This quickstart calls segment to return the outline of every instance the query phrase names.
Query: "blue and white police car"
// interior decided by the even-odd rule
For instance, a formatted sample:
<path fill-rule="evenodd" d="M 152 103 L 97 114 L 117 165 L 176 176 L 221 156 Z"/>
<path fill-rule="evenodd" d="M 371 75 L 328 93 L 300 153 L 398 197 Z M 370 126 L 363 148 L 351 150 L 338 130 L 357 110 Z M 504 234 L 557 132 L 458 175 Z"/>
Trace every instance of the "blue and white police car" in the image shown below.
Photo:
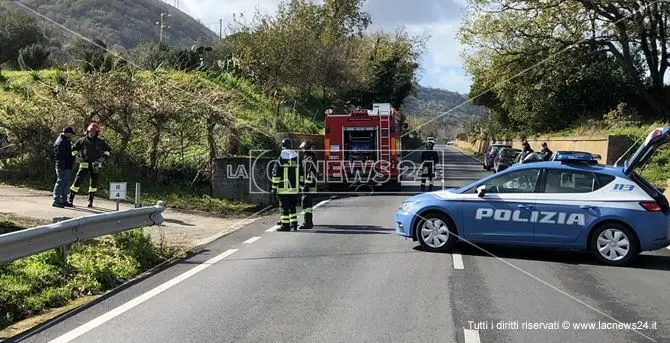
<path fill-rule="evenodd" d="M 461 188 L 420 194 L 406 199 L 396 213 L 396 234 L 418 241 L 426 249 L 432 251 L 450 251 L 459 240 L 477 243 L 514 245 L 585 250 L 593 251 L 598 260 L 607 265 L 624 265 L 633 260 L 640 252 L 660 249 L 670 245 L 670 207 L 665 196 L 634 171 L 649 160 L 658 147 L 670 141 L 670 128 L 660 128 L 652 131 L 637 151 L 621 166 L 598 165 L 590 155 L 568 154 L 556 157 L 555 161 L 517 165 Z"/>

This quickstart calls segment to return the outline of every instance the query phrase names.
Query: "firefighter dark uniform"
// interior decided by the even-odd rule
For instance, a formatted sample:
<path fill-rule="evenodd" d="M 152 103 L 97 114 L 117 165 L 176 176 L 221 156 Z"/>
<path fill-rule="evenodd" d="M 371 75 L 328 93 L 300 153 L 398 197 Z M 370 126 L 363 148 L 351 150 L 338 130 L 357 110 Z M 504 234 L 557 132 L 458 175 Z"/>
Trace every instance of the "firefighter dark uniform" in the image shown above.
<path fill-rule="evenodd" d="M 314 196 L 316 192 L 317 180 L 316 159 L 316 155 L 312 149 L 313 147 L 311 142 L 307 141 L 303 141 L 299 147 L 303 151 L 304 155 L 301 162 L 302 170 L 304 177 L 304 183 L 302 195 L 302 203 L 301 203 L 304 214 L 304 223 L 298 229 L 313 229 L 313 208 Z"/>
<path fill-rule="evenodd" d="M 423 151 L 421 155 L 421 160 L 422 164 L 421 169 L 422 173 L 421 178 L 421 187 L 420 185 L 421 192 L 425 192 L 425 187 L 426 179 L 428 179 L 428 192 L 432 191 L 433 187 L 433 181 L 435 174 L 434 172 L 435 166 L 439 161 L 439 157 L 437 152 L 433 150 L 434 143 L 434 139 L 431 137 L 429 137 L 426 144 L 426 150 Z"/>
<path fill-rule="evenodd" d="M 298 154 L 295 150 L 291 149 L 291 142 L 286 138 L 282 143 L 282 149 L 278 161 L 274 164 L 272 174 L 272 191 L 278 198 L 281 205 L 281 226 L 277 231 L 289 231 L 293 229 L 297 230 L 298 226 L 297 209 L 298 198 L 301 191 L 301 187 L 304 182 Z"/>
<path fill-rule="evenodd" d="M 100 127 L 95 123 L 91 123 L 87 129 L 87 135 L 77 140 L 74 145 L 72 155 L 78 158 L 80 161 L 76 176 L 73 184 L 70 188 L 69 202 L 73 204 L 74 196 L 78 193 L 87 173 L 90 177 L 90 185 L 88 189 L 89 198 L 88 201 L 88 207 L 93 207 L 93 201 L 98 185 L 100 169 L 104 158 L 109 157 L 111 149 L 105 140 L 99 137 Z"/>

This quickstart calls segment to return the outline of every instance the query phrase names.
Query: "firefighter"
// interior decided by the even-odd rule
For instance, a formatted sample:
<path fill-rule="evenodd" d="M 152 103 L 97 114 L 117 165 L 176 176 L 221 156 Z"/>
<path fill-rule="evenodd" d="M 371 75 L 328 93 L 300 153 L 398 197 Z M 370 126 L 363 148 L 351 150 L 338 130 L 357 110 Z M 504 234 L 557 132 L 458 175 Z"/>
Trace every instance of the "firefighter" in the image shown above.
<path fill-rule="evenodd" d="M 89 174 L 90 178 L 90 185 L 88 191 L 89 196 L 88 203 L 89 208 L 93 207 L 93 201 L 97 188 L 99 179 L 100 169 L 106 157 L 109 157 L 111 149 L 105 140 L 99 137 L 100 127 L 97 123 L 93 122 L 88 126 L 86 135 L 75 142 L 72 154 L 80 164 L 73 184 L 70 188 L 69 203 L 73 203 L 74 197 L 78 193 L 86 175 Z"/>
<path fill-rule="evenodd" d="M 303 182 L 303 178 L 297 152 L 291 148 L 291 143 L 289 139 L 284 139 L 281 144 L 282 149 L 278 161 L 274 164 L 272 174 L 272 193 L 278 198 L 282 211 L 281 218 L 281 226 L 277 231 L 289 231 L 292 229 L 297 230 L 298 226 L 297 211 L 296 209 L 299 195 Z"/>
<path fill-rule="evenodd" d="M 433 187 L 433 182 L 435 165 L 439 162 L 439 158 L 437 152 L 433 150 L 434 144 L 435 142 L 433 137 L 428 137 L 426 144 L 426 150 L 423 151 L 421 155 L 422 170 L 421 183 L 421 192 L 425 191 L 426 178 L 428 178 L 428 192 L 432 191 Z"/>
<path fill-rule="evenodd" d="M 304 212 L 304 223 L 299 228 L 300 230 L 313 228 L 313 211 L 314 193 L 316 193 L 317 180 L 316 161 L 316 155 L 313 150 L 313 145 L 309 140 L 304 140 L 299 147 L 303 154 L 303 157 L 301 161 L 302 172 L 304 176 L 304 182 L 301 205 Z"/>

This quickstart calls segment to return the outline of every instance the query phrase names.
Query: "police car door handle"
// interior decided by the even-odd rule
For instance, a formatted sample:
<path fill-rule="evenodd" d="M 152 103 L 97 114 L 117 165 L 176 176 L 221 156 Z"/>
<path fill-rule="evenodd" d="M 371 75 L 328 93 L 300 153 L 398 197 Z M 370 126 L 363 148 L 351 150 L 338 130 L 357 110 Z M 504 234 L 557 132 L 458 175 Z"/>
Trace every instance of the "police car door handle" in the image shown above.
<path fill-rule="evenodd" d="M 594 206 L 584 205 L 580 205 L 580 209 L 584 209 L 589 210 L 595 209 L 595 207 Z"/>
<path fill-rule="evenodd" d="M 531 205 L 520 204 L 519 206 L 518 204 L 518 208 L 523 209 L 530 209 L 534 207 Z"/>

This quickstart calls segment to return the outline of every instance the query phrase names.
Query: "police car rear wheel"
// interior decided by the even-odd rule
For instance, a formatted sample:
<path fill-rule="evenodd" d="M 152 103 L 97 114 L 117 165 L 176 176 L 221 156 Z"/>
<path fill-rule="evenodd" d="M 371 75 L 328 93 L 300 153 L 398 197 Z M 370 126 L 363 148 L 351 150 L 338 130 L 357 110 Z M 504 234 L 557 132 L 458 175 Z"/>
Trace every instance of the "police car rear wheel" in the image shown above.
<path fill-rule="evenodd" d="M 605 264 L 618 266 L 628 264 L 637 254 L 638 250 L 634 234 L 628 228 L 621 224 L 615 223 L 606 224 L 598 228 L 594 234 L 592 242 L 592 249 L 598 260 Z"/>
<path fill-rule="evenodd" d="M 417 227 L 418 231 L 417 234 L 419 242 L 425 249 L 432 251 L 439 251 L 441 252 L 450 250 L 452 248 L 456 241 L 454 234 L 456 234 L 455 227 L 452 221 L 445 215 L 438 213 L 430 213 L 425 215 L 418 225 Z"/>

